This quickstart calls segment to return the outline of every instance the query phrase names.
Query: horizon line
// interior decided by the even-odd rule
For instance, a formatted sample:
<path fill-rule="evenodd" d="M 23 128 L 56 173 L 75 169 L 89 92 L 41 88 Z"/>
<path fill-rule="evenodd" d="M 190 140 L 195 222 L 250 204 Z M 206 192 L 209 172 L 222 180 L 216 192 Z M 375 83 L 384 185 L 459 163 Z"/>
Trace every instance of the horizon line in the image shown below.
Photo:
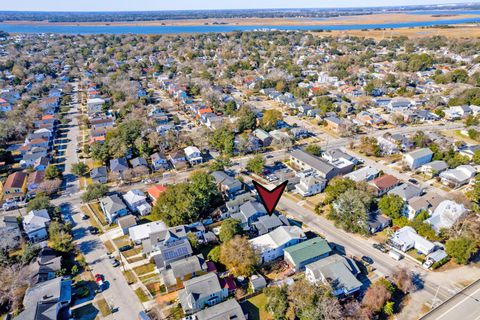
<path fill-rule="evenodd" d="M 233 8 L 187 9 L 154 10 L 114 10 L 110 11 L 102 10 L 85 11 L 81 10 L 60 11 L 52 10 L 0 10 L 0 13 L 126 13 L 159 12 L 181 12 L 216 11 L 243 11 L 266 10 L 336 10 L 359 9 L 401 8 L 430 7 L 444 7 L 459 6 L 480 5 L 480 2 L 473 1 L 475 2 L 465 2 L 437 4 L 426 4 L 404 5 L 396 5 L 384 6 L 380 5 L 368 6 L 333 7 L 284 7 L 278 8 L 274 7 L 254 8 Z"/>

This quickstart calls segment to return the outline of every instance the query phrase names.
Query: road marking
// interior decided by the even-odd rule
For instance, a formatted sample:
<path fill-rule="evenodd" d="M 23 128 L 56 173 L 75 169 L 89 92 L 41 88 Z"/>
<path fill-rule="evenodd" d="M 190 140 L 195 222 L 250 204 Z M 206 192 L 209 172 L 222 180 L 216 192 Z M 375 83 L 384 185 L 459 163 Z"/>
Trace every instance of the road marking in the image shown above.
<path fill-rule="evenodd" d="M 438 317 L 437 320 L 443 318 L 443 317 L 454 309 L 458 307 L 458 306 L 462 304 L 467 300 L 472 298 L 475 299 L 477 299 L 473 297 L 476 293 L 480 291 L 480 288 L 479 288 L 476 290 L 471 294 L 470 294 L 458 303 L 456 304 Z"/>

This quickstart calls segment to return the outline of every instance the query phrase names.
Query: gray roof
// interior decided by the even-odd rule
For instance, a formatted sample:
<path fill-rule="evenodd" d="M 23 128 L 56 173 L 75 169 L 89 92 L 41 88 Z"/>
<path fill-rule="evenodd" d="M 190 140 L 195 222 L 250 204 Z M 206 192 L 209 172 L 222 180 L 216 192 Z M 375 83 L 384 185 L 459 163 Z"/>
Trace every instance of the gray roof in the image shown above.
<path fill-rule="evenodd" d="M 272 214 L 271 216 L 269 215 L 262 216 L 258 218 L 258 221 L 253 224 L 258 231 L 259 235 L 266 233 L 275 228 L 284 225 L 289 225 L 288 219 L 284 216 L 283 215 L 279 216 Z"/>
<path fill-rule="evenodd" d="M 125 158 L 118 158 L 116 159 L 111 159 L 110 162 L 110 170 L 114 172 L 119 172 L 127 170 L 129 168 L 128 166 L 127 159 Z"/>
<path fill-rule="evenodd" d="M 148 167 L 148 163 L 147 162 L 144 158 L 140 157 L 138 157 L 131 160 L 130 161 L 131 164 L 133 168 L 140 166 L 144 166 Z"/>
<path fill-rule="evenodd" d="M 210 296 L 222 291 L 218 277 L 215 273 L 207 273 L 207 274 L 197 277 L 191 279 L 184 282 L 184 289 L 179 292 L 178 298 L 184 310 L 189 310 L 191 305 L 190 301 L 197 301 L 201 299 L 206 299 Z"/>
<path fill-rule="evenodd" d="M 206 262 L 202 254 L 199 254 L 182 259 L 171 263 L 171 269 L 175 277 L 178 278 L 204 270 L 208 269 L 207 268 Z"/>
<path fill-rule="evenodd" d="M 40 283 L 31 287 L 27 290 L 23 302 L 23 306 L 28 307 L 33 306 L 40 302 L 55 301 L 66 301 L 70 300 L 71 296 L 71 280 L 63 280 L 60 276 L 51 280 Z"/>
<path fill-rule="evenodd" d="M 335 254 L 322 259 L 307 265 L 306 268 L 312 270 L 316 279 L 320 279 L 319 275 L 322 274 L 333 287 L 334 290 L 339 290 L 344 289 L 347 291 L 353 290 L 362 286 L 362 283 L 354 276 L 360 272 L 354 261 L 348 258 L 343 257 L 337 254 Z"/>
<path fill-rule="evenodd" d="M 422 148 L 413 151 L 407 154 L 414 159 L 418 159 L 426 156 L 433 155 L 433 152 L 428 148 Z"/>
<path fill-rule="evenodd" d="M 264 206 L 258 202 L 256 201 L 248 201 L 240 206 L 240 210 L 243 215 L 244 215 L 246 219 L 248 219 L 258 213 L 265 215 L 267 212 Z"/>
<path fill-rule="evenodd" d="M 246 320 L 246 318 L 241 307 L 235 299 L 231 299 L 226 301 L 198 312 L 195 315 L 197 320 Z"/>
<path fill-rule="evenodd" d="M 314 169 L 325 174 L 326 175 L 335 170 L 335 167 L 331 165 L 325 161 L 306 152 L 301 150 L 296 150 L 292 151 L 291 156 L 303 162 Z"/>
<path fill-rule="evenodd" d="M 118 195 L 112 195 L 100 199 L 100 201 L 107 212 L 112 213 L 116 212 L 123 209 L 126 209 L 126 205 L 124 203 L 120 198 Z"/>
<path fill-rule="evenodd" d="M 104 166 L 101 167 L 93 168 L 90 173 L 90 177 L 93 178 L 107 177 L 107 168 Z"/>
<path fill-rule="evenodd" d="M 410 184 L 404 183 L 394 188 L 387 193 L 397 195 L 400 197 L 405 201 L 407 201 L 412 198 L 418 196 L 419 196 L 423 193 L 422 189 Z"/>
<path fill-rule="evenodd" d="M 422 167 L 428 168 L 437 172 L 440 172 L 447 169 L 448 168 L 448 164 L 445 161 L 441 160 L 436 160 L 423 165 Z"/>
<path fill-rule="evenodd" d="M 221 171 L 215 171 L 210 174 L 214 177 L 214 178 L 217 184 L 220 184 L 226 187 L 230 190 L 238 190 L 242 188 L 242 183 L 238 180 L 226 174 L 225 172 Z"/>

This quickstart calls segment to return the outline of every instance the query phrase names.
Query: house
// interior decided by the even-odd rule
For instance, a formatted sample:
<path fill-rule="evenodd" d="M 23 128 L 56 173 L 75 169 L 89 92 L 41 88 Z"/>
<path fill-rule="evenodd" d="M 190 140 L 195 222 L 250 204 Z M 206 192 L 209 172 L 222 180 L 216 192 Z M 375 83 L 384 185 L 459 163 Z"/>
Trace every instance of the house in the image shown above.
<path fill-rule="evenodd" d="M 337 169 L 332 165 L 325 161 L 306 152 L 302 150 L 293 150 L 290 155 L 290 164 L 302 171 L 312 171 L 317 174 L 320 178 L 326 179 L 328 181 L 334 177 L 338 175 Z"/>
<path fill-rule="evenodd" d="M 215 273 L 207 273 L 207 274 L 188 280 L 184 282 L 184 289 L 181 290 L 178 295 L 178 299 L 185 314 L 188 315 L 199 311 L 208 306 L 213 306 L 225 300 L 228 296 L 228 289 L 220 287 L 219 279 Z"/>
<path fill-rule="evenodd" d="M 428 148 L 422 148 L 413 151 L 404 155 L 403 159 L 409 168 L 413 170 L 418 168 L 425 164 L 431 162 L 433 156 L 433 152 Z"/>
<path fill-rule="evenodd" d="M 306 197 L 312 196 L 322 192 L 325 188 L 327 183 L 327 180 L 315 175 L 309 175 L 301 178 L 299 183 L 295 185 L 296 190 L 301 196 Z"/>
<path fill-rule="evenodd" d="M 238 180 L 228 175 L 222 171 L 215 171 L 211 173 L 215 181 L 221 192 L 225 193 L 229 199 L 233 199 L 238 194 L 243 193 L 243 183 Z"/>
<path fill-rule="evenodd" d="M 325 117 L 324 119 L 326 126 L 326 128 L 334 132 L 339 132 L 342 124 L 342 120 L 335 116 L 331 116 L 329 117 Z"/>
<path fill-rule="evenodd" d="M 319 237 L 315 237 L 292 246 L 284 249 L 284 259 L 295 272 L 305 271 L 305 266 L 309 264 L 324 258 L 328 256 L 332 251 L 328 243 L 325 239 Z"/>
<path fill-rule="evenodd" d="M 148 195 L 152 201 L 153 205 L 155 205 L 157 200 L 161 194 L 167 190 L 167 187 L 162 185 L 154 185 L 147 190 Z"/>
<path fill-rule="evenodd" d="M 201 153 L 199 149 L 197 147 L 193 146 L 189 146 L 184 149 L 187 161 L 193 166 L 199 164 L 203 162 L 203 158 Z"/>
<path fill-rule="evenodd" d="M 473 166 L 469 165 L 461 165 L 456 168 L 447 170 L 440 173 L 441 182 L 446 185 L 456 188 L 469 183 L 472 178 L 476 176 L 476 170 Z"/>
<path fill-rule="evenodd" d="M 408 183 L 401 183 L 403 184 L 399 185 L 388 192 L 388 194 L 393 194 L 398 196 L 404 200 L 404 201 L 408 201 L 412 198 L 420 196 L 423 192 L 423 189 L 420 188 Z"/>
<path fill-rule="evenodd" d="M 50 280 L 55 278 L 62 267 L 62 257 L 58 255 L 54 250 L 48 247 L 43 247 L 39 253 L 36 261 L 33 265 L 34 269 L 32 279 L 32 284 L 36 284 Z"/>
<path fill-rule="evenodd" d="M 160 271 L 170 266 L 171 262 L 179 260 L 188 256 L 192 255 L 192 249 L 188 239 L 186 230 L 184 226 L 178 226 L 163 230 L 155 233 L 151 233 L 146 240 L 142 241 L 143 251 L 144 253 L 153 258 L 157 268 Z"/>
<path fill-rule="evenodd" d="M 184 169 L 187 167 L 187 163 L 186 156 L 184 150 L 180 150 L 170 153 L 168 157 L 174 168 L 178 170 Z"/>
<path fill-rule="evenodd" d="M 412 102 L 408 99 L 402 98 L 393 98 L 388 104 L 386 107 L 387 110 L 392 113 L 404 113 L 404 112 L 409 110 L 413 106 Z"/>
<path fill-rule="evenodd" d="M 70 307 L 72 291 L 72 281 L 62 277 L 58 277 L 47 281 L 42 282 L 28 288 L 25 294 L 23 301 L 24 311 L 19 314 L 15 319 L 22 320 L 46 320 L 69 319 L 70 315 L 69 307 Z"/>
<path fill-rule="evenodd" d="M 409 250 L 414 248 L 423 254 L 427 255 L 435 250 L 435 245 L 431 242 L 417 234 L 417 233 L 413 228 L 409 226 L 405 226 L 393 234 L 393 236 L 389 239 L 388 243 L 394 248 L 399 250 L 403 252 L 407 252 Z"/>
<path fill-rule="evenodd" d="M 440 262 L 449 258 L 447 254 L 444 250 L 440 249 L 437 250 L 431 253 L 426 256 L 426 259 L 422 266 L 427 269 L 431 267 L 436 263 Z"/>
<path fill-rule="evenodd" d="M 177 291 L 183 288 L 183 282 L 193 278 L 199 276 L 203 275 L 207 273 L 207 264 L 202 254 L 201 254 L 188 257 L 172 262 L 169 269 L 162 270 L 160 274 L 160 278 L 165 287 L 167 292 Z"/>
<path fill-rule="evenodd" d="M 397 178 L 391 175 L 387 174 L 384 175 L 379 177 L 375 179 L 370 181 L 369 184 L 375 188 L 377 196 L 381 196 L 391 190 L 399 184 L 400 182 Z"/>
<path fill-rule="evenodd" d="M 123 235 L 125 235 L 129 234 L 129 229 L 137 225 L 136 217 L 130 214 L 127 215 L 122 217 L 117 220 L 118 225 L 122 231 L 123 233 Z"/>
<path fill-rule="evenodd" d="M 108 176 L 107 167 L 103 166 L 95 168 L 93 168 L 90 172 L 90 179 L 91 177 L 93 183 L 105 184 L 108 180 Z"/>
<path fill-rule="evenodd" d="M 261 275 L 252 275 L 250 278 L 249 285 L 253 292 L 257 292 L 263 289 L 267 286 L 267 282 L 265 278 Z"/>
<path fill-rule="evenodd" d="M 434 193 L 427 193 L 427 194 L 417 197 L 412 198 L 408 200 L 404 209 L 404 214 L 409 218 L 407 219 L 412 220 L 422 211 L 426 211 L 431 215 L 440 203 L 446 199 Z"/>
<path fill-rule="evenodd" d="M 107 219 L 110 224 L 114 223 L 118 217 L 124 216 L 128 214 L 127 206 L 126 206 L 118 195 L 110 195 L 112 196 L 107 196 L 99 200 L 101 208 Z"/>
<path fill-rule="evenodd" d="M 388 217 L 381 215 L 377 213 L 372 213 L 369 215 L 369 219 L 368 219 L 366 224 L 367 224 L 368 231 L 372 234 L 374 234 L 381 231 L 391 225 L 392 220 Z"/>
<path fill-rule="evenodd" d="M 122 158 L 111 159 L 110 162 L 110 168 L 111 172 L 121 177 L 123 174 L 123 172 L 129 169 L 128 163 L 126 158 L 122 157 Z"/>
<path fill-rule="evenodd" d="M 344 177 L 354 181 L 357 182 L 366 182 L 370 181 L 374 179 L 379 175 L 379 171 L 375 168 L 369 166 L 365 166 L 365 167 L 349 173 L 344 176 Z"/>
<path fill-rule="evenodd" d="M 4 183 L 3 188 L 3 200 L 23 200 L 26 194 L 27 188 L 27 181 L 28 175 L 24 172 L 18 171 L 9 175 Z"/>
<path fill-rule="evenodd" d="M 94 98 L 92 99 L 88 99 L 87 102 L 87 114 L 90 115 L 101 113 L 103 112 L 103 107 L 105 103 L 105 100 L 100 98 Z"/>
<path fill-rule="evenodd" d="M 452 227 L 459 219 L 466 215 L 467 211 L 464 205 L 451 200 L 444 200 L 436 207 L 432 215 L 424 221 L 430 224 L 437 234 L 443 229 L 448 229 Z"/>
<path fill-rule="evenodd" d="M 169 167 L 167 159 L 164 154 L 160 152 L 157 152 L 151 155 L 151 159 L 152 165 L 155 171 L 163 170 L 167 170 Z"/>
<path fill-rule="evenodd" d="M 45 179 L 45 175 L 44 171 L 35 171 L 28 176 L 27 185 L 27 196 L 28 198 L 32 198 L 36 195 L 37 191 L 44 180 Z"/>
<path fill-rule="evenodd" d="M 245 230 L 249 230 L 253 222 L 257 221 L 259 217 L 267 215 L 267 211 L 263 205 L 256 201 L 249 201 L 242 204 L 239 208 L 239 212 L 235 213 L 231 215 L 232 218 L 240 221 L 240 226 Z"/>
<path fill-rule="evenodd" d="M 230 299 L 224 302 L 223 302 L 202 310 L 194 314 L 193 319 L 198 320 L 222 320 L 226 319 L 233 320 L 245 320 L 247 319 L 239 303 L 234 299 Z"/>
<path fill-rule="evenodd" d="M 268 263 L 283 256 L 284 252 L 283 253 L 284 248 L 294 245 L 306 239 L 305 233 L 298 226 L 281 226 L 276 229 L 268 233 L 252 239 L 249 241 L 255 250 L 258 250 L 261 258 L 261 263 Z"/>
<path fill-rule="evenodd" d="M 155 221 L 149 223 L 137 225 L 129 228 L 128 232 L 130 240 L 136 244 L 141 244 L 142 242 L 150 237 L 150 234 L 157 233 L 168 229 L 166 225 L 163 221 Z"/>
<path fill-rule="evenodd" d="M 42 156 L 35 160 L 35 161 L 33 164 L 33 165 L 32 169 L 36 171 L 45 171 L 50 162 L 48 157 L 44 156 Z"/>
<path fill-rule="evenodd" d="M 276 216 L 278 215 L 273 214 L 271 215 L 260 216 L 257 221 L 253 223 L 253 227 L 257 230 L 257 235 L 262 235 L 270 232 L 279 227 L 284 225 L 289 226 L 290 224 L 286 216 L 282 215 Z"/>
<path fill-rule="evenodd" d="M 127 192 L 127 193 L 122 196 L 130 211 L 134 213 L 138 213 L 143 216 L 147 215 L 151 212 L 152 208 L 148 202 L 147 203 L 147 198 L 143 192 L 138 189 L 134 189 Z"/>
<path fill-rule="evenodd" d="M 436 160 L 431 162 L 430 162 L 421 166 L 420 169 L 421 172 L 431 177 L 437 176 L 438 175 L 442 172 L 448 169 L 448 165 L 445 161 L 441 160 Z"/>
<path fill-rule="evenodd" d="M 132 167 L 133 168 L 137 168 L 141 167 L 145 169 L 146 169 L 147 174 L 149 171 L 149 167 L 147 161 L 142 157 L 138 157 L 131 160 L 130 159 L 130 163 Z"/>
<path fill-rule="evenodd" d="M 270 146 L 273 140 L 273 138 L 269 133 L 262 129 L 258 128 L 253 131 L 253 135 L 260 140 L 261 145 L 264 147 Z"/>
<path fill-rule="evenodd" d="M 33 242 L 37 242 L 42 241 L 48 238 L 48 230 L 47 230 L 51 220 L 48 212 L 45 208 L 41 210 L 32 210 L 24 217 L 22 222 L 23 228 L 29 241 Z"/>
<path fill-rule="evenodd" d="M 322 284 L 320 283 L 329 284 L 332 288 L 332 294 L 336 296 L 347 296 L 357 291 L 362 287 L 362 283 L 355 277 L 360 273 L 360 271 L 356 264 L 352 259 L 340 256 L 337 253 L 309 264 L 305 265 L 305 278 L 310 282 L 314 284 Z"/>

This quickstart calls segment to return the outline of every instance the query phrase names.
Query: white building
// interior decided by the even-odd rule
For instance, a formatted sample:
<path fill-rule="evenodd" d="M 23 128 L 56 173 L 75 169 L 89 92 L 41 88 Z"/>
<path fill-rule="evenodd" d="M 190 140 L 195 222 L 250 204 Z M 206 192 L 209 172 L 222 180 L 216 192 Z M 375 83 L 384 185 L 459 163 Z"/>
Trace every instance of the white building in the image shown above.
<path fill-rule="evenodd" d="M 36 242 L 48 239 L 48 232 L 47 228 L 51 220 L 47 210 L 43 209 L 41 210 L 32 210 L 24 217 L 22 222 L 24 230 L 28 238 L 32 242 Z"/>
<path fill-rule="evenodd" d="M 146 201 L 147 197 L 145 195 L 141 190 L 136 189 L 128 191 L 125 195 L 124 193 L 123 198 L 128 207 L 130 211 L 135 212 L 137 212 L 142 215 L 147 215 L 151 212 L 151 208 L 150 204 Z"/>
<path fill-rule="evenodd" d="M 439 204 L 432 214 L 425 222 L 429 223 L 436 232 L 439 233 L 441 229 L 448 229 L 452 227 L 457 221 L 467 213 L 467 210 L 463 204 L 460 204 L 450 200 L 445 200 Z"/>
<path fill-rule="evenodd" d="M 193 146 L 189 146 L 184 149 L 187 161 L 192 165 L 194 165 L 199 164 L 203 162 L 203 158 L 200 151 L 197 147 Z"/>
<path fill-rule="evenodd" d="M 284 253 L 283 249 L 298 243 L 306 239 L 306 236 L 302 229 L 296 226 L 282 226 L 270 232 L 261 236 L 249 240 L 254 249 L 260 253 L 262 263 L 270 262 L 278 258 L 282 257 Z"/>

